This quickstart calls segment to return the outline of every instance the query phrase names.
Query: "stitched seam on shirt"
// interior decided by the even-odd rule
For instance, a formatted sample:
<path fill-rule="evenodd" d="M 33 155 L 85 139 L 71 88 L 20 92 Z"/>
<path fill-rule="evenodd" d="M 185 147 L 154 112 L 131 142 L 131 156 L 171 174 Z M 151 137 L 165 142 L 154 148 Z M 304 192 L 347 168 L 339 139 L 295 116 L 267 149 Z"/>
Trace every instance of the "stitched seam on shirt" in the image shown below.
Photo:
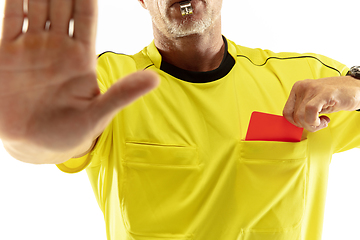
<path fill-rule="evenodd" d="M 283 58 L 279 57 L 271 57 L 267 58 L 263 64 L 256 64 L 248 57 L 244 55 L 237 55 L 237 57 L 242 57 L 248 59 L 253 65 L 261 67 L 261 66 L 265 66 L 269 61 L 270 60 L 274 59 L 277 60 L 288 60 L 295 59 L 310 58 L 318 60 L 318 61 L 326 67 L 327 67 L 339 73 L 340 77 L 341 76 L 341 72 L 337 69 L 326 64 L 319 59 L 313 56 L 305 56 L 287 57 Z"/>

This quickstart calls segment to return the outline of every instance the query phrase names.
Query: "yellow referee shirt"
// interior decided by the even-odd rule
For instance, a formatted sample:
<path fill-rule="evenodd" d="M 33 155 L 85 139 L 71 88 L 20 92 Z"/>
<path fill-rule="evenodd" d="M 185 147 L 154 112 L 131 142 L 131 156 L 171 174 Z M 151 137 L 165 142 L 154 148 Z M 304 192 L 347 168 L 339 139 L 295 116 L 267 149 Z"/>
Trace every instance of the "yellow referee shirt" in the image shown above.
<path fill-rule="evenodd" d="M 360 146 L 360 113 L 355 111 L 328 114 L 331 120 L 328 128 L 309 134 L 300 142 L 244 141 L 251 114 L 255 111 L 281 115 L 291 89 L 296 81 L 346 75 L 349 68 L 327 57 L 314 54 L 276 53 L 266 50 L 242 47 L 224 38 L 227 50 L 220 68 L 209 72 L 195 72 L 185 71 L 163 61 L 153 42 L 137 54 L 130 56 L 106 52 L 98 58 L 98 79 L 100 90 L 104 92 L 119 79 L 138 70 L 149 69 L 156 71 L 162 79 L 158 88 L 137 100 L 118 114 L 100 137 L 93 151 L 84 157 L 70 160 L 56 166 L 64 172 L 73 173 L 86 169 L 98 203 L 105 217 L 108 240 L 321 240 L 322 228 L 328 175 L 332 154 Z"/>

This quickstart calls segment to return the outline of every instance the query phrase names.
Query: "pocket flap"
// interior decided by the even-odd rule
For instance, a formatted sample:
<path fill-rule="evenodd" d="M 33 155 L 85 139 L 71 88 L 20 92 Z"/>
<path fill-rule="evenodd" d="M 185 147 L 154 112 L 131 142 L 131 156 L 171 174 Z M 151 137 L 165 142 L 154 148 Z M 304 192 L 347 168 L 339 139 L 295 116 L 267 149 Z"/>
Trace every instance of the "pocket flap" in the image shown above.
<path fill-rule="evenodd" d="M 241 141 L 241 159 L 271 159 L 275 160 L 296 159 L 303 159 L 307 157 L 307 150 L 308 138 L 300 142 L 287 142 L 265 141 Z"/>
<path fill-rule="evenodd" d="M 168 165 L 172 165 L 191 166 L 198 165 L 198 156 L 196 147 L 188 146 L 164 145 L 160 145 L 145 143 L 126 143 L 126 146 L 124 162 L 131 163 L 135 163 Z"/>

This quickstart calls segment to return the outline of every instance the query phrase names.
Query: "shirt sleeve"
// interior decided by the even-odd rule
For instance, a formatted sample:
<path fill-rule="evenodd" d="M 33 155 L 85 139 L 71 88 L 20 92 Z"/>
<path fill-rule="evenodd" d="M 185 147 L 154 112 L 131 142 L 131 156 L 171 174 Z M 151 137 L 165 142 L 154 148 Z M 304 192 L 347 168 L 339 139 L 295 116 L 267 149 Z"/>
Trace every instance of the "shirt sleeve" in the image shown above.
<path fill-rule="evenodd" d="M 360 147 L 360 112 L 356 111 L 341 111 L 336 113 L 326 114 L 330 119 L 329 127 L 332 135 L 332 149 L 333 153 L 337 153 L 346 151 L 351 149 Z M 320 55 L 313 55 L 320 61 L 315 61 L 309 60 L 309 64 L 312 70 L 315 79 L 337 76 L 346 76 L 349 70 L 347 66 L 327 57 Z"/>
<path fill-rule="evenodd" d="M 92 158 L 92 154 L 90 153 L 89 153 L 84 156 L 79 158 L 72 158 L 69 160 L 65 162 L 60 164 L 56 164 L 57 167 L 62 171 L 66 173 L 76 173 L 80 172 L 88 166 L 91 162 Z"/>
<path fill-rule="evenodd" d="M 56 165 L 60 170 L 66 173 L 77 173 L 83 170 L 88 167 L 96 167 L 100 165 L 104 160 L 104 156 L 109 156 L 111 150 L 112 144 L 111 140 L 112 138 L 112 122 L 111 122 L 97 140 L 96 144 L 90 152 L 84 156 L 77 158 L 73 158 L 61 164 Z"/>

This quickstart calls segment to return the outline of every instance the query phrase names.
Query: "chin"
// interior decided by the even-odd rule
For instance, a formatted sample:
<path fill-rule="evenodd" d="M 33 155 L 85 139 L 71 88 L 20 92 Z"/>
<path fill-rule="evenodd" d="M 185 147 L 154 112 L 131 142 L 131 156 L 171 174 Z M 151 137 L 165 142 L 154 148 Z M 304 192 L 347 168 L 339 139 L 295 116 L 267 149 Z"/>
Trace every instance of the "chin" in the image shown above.
<path fill-rule="evenodd" d="M 168 34 L 169 34 L 175 38 L 181 38 L 190 36 L 194 35 L 198 35 L 202 34 L 211 26 L 212 22 L 210 19 L 204 20 L 194 20 L 190 18 L 187 18 L 177 24 L 168 24 L 167 26 L 167 30 Z"/>

